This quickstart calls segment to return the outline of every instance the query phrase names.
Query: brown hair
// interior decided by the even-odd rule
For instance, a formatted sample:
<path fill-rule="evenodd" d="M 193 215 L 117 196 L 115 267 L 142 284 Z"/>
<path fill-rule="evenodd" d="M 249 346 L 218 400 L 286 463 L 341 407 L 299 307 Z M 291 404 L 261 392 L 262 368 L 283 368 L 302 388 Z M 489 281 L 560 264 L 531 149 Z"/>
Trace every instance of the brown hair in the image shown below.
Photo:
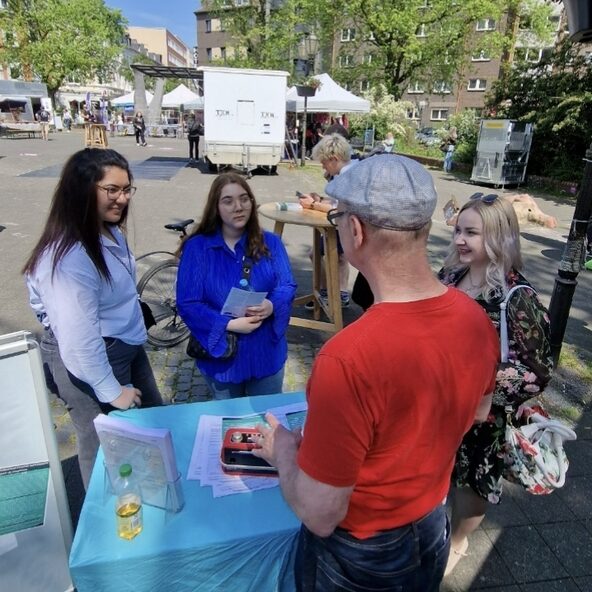
<path fill-rule="evenodd" d="M 101 232 L 101 222 L 98 215 L 97 196 L 97 185 L 104 177 L 107 168 L 112 167 L 121 169 L 127 173 L 131 185 L 133 178 L 128 161 L 120 153 L 110 149 L 86 148 L 72 155 L 64 166 L 60 179 L 54 193 L 49 213 L 42 235 L 21 271 L 25 274 L 33 273 L 43 253 L 49 248 L 53 248 L 52 263 L 52 275 L 59 263 L 76 243 L 80 243 L 96 267 L 100 275 L 109 281 L 111 277 L 103 255 L 100 236 Z M 129 208 L 129 202 L 123 209 L 117 226 L 124 230 Z"/>
<path fill-rule="evenodd" d="M 198 234 L 213 235 L 220 229 L 222 222 L 219 212 L 219 202 L 224 186 L 231 184 L 238 184 L 247 193 L 252 205 L 251 213 L 245 228 L 247 235 L 246 255 L 254 260 L 258 260 L 264 256 L 269 256 L 269 250 L 264 242 L 263 233 L 258 220 L 257 204 L 252 189 L 243 177 L 236 173 L 229 172 L 218 175 L 211 186 L 201 220 L 194 230 L 190 232 L 179 249 L 177 255 L 181 254 L 185 241 Z"/>

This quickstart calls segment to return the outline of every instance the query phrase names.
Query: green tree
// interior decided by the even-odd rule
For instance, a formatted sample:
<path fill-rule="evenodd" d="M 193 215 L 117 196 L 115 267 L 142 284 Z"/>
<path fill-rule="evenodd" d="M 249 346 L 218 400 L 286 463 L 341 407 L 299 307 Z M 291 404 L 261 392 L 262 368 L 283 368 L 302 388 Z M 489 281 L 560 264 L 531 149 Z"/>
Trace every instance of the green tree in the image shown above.
<path fill-rule="evenodd" d="M 27 81 L 37 77 L 46 84 L 53 100 L 58 89 L 68 77 L 88 79 L 96 76 L 102 78 L 107 77 L 114 67 L 114 60 L 121 53 L 125 21 L 120 11 L 106 7 L 103 0 L 86 0 L 82 2 L 75 0 L 8 0 L 7 8 L 0 12 L 0 30 L 5 31 L 5 42 L 0 48 L 0 62 L 20 65 L 21 74 Z"/>
<path fill-rule="evenodd" d="M 524 63 L 512 69 L 503 82 L 494 83 L 492 90 L 487 99 L 487 104 L 492 116 L 534 123 L 535 127 L 528 169 L 530 173 L 551 176 L 563 180 L 578 181 L 582 175 L 584 153 L 592 138 L 592 64 L 579 51 L 578 47 L 566 40 L 555 48 L 554 52 L 536 65 Z"/>

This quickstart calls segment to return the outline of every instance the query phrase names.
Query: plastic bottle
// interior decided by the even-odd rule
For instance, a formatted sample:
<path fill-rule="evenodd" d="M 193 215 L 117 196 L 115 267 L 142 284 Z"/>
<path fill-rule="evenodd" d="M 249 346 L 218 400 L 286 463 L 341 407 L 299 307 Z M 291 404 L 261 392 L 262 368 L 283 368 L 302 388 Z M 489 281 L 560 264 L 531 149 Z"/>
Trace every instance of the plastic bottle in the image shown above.
<path fill-rule="evenodd" d="M 117 497 L 115 505 L 118 535 L 127 540 L 131 540 L 141 532 L 143 528 L 143 523 L 142 502 L 139 484 L 132 473 L 132 468 L 130 464 L 124 464 L 120 466 L 119 475 L 115 483 L 115 493 Z"/>

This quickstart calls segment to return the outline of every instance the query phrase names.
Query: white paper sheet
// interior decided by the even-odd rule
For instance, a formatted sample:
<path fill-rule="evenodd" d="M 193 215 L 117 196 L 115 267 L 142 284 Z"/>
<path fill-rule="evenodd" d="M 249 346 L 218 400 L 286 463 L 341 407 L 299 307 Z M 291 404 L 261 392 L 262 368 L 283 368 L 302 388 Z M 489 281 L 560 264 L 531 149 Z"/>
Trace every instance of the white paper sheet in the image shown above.
<path fill-rule="evenodd" d="M 243 493 L 278 486 L 278 477 L 253 477 L 242 475 L 228 475 L 221 470 L 220 455 L 224 435 L 227 430 L 233 427 L 254 427 L 258 424 L 264 423 L 264 413 L 241 416 L 222 416 L 202 415 L 199 421 L 188 471 L 187 480 L 199 480 L 202 486 L 211 486 L 213 490 L 213 497 L 219 497 L 239 493 Z M 281 424 L 290 429 L 302 427 L 306 412 L 306 402 L 273 408 L 268 410 L 277 417 Z"/>
<path fill-rule="evenodd" d="M 267 295 L 267 292 L 255 292 L 244 290 L 239 288 L 233 287 L 230 291 L 224 304 L 222 309 L 221 314 L 225 315 L 229 315 L 236 318 L 245 316 L 246 308 L 253 306 L 260 306 Z"/>

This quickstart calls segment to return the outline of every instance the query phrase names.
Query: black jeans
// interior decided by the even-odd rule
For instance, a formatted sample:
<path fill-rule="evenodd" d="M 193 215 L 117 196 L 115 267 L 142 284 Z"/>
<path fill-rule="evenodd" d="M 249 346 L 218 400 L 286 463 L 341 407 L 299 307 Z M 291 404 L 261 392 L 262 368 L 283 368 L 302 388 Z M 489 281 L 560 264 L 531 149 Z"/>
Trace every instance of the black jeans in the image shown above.
<path fill-rule="evenodd" d="M 145 133 L 143 129 L 141 129 L 135 128 L 135 132 L 136 142 L 138 144 L 145 144 Z"/>
<path fill-rule="evenodd" d="M 198 137 L 192 138 L 193 137 L 188 137 L 189 147 L 189 158 L 192 159 L 199 159 L 199 139 L 200 141 L 199 135 Z"/>
<path fill-rule="evenodd" d="M 407 525 L 386 531 L 382 531 L 367 539 L 357 539 L 343 529 L 338 528 L 326 539 L 313 534 L 303 525 L 300 532 L 295 562 L 296 589 L 301 592 L 437 592 L 443 576 L 449 552 L 450 527 L 443 505 L 438 505 L 435 509 L 421 519 Z"/>

